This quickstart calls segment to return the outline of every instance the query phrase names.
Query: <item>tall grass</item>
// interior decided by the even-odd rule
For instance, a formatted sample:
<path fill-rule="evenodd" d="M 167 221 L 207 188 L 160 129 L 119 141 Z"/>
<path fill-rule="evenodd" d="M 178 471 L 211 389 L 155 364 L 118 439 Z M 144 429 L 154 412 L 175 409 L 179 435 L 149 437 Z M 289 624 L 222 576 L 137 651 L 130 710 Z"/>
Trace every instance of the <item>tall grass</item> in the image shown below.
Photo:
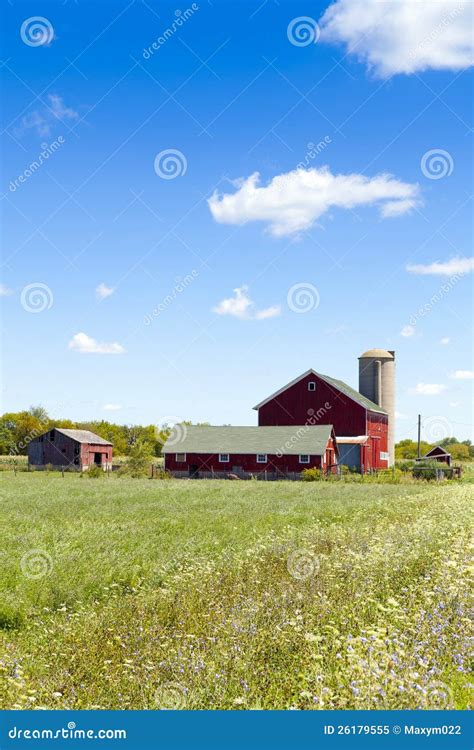
<path fill-rule="evenodd" d="M 0 586 L 0 707 L 113 708 L 420 708 L 465 707 L 469 701 L 468 650 L 468 519 L 471 495 L 469 485 L 352 485 L 341 483 L 186 482 L 88 478 L 35 474 L 2 475 L 0 514 L 1 561 Z"/>

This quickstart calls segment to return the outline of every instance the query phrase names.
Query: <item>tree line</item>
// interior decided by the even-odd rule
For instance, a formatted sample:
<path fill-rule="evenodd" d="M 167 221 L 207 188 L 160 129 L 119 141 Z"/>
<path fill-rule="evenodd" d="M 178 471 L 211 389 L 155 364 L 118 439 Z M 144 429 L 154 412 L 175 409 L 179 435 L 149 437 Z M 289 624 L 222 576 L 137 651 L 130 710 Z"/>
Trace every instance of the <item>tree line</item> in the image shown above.
<path fill-rule="evenodd" d="M 172 427 L 165 425 L 159 428 L 154 425 L 119 425 L 103 420 L 76 422 L 66 419 L 51 419 L 43 406 L 32 406 L 28 410 L 4 413 L 0 418 L 0 455 L 26 455 L 31 440 L 53 428 L 79 429 L 88 430 L 113 443 L 115 456 L 129 456 L 134 446 L 138 443 L 143 446 L 147 453 L 152 456 L 159 456 L 163 445 L 169 434 Z M 451 453 L 454 460 L 467 460 L 474 459 L 474 447 L 470 440 L 459 441 L 456 437 L 448 437 L 437 443 Z M 395 459 L 415 459 L 417 455 L 417 442 L 410 439 L 403 439 L 395 445 Z M 435 445 L 421 441 L 421 455 L 425 454 Z M 183 424 L 192 424 L 188 421 Z"/>

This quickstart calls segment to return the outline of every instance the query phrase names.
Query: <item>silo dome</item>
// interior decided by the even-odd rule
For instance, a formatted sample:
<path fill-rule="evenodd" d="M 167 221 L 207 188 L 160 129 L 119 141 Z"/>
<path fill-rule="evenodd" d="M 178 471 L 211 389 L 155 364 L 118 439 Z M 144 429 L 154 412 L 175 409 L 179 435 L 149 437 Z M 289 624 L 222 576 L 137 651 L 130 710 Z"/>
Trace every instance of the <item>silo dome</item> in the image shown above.
<path fill-rule="evenodd" d="M 359 359 L 366 358 L 379 358 L 394 359 L 394 353 L 381 349 L 372 349 L 367 351 L 360 355 Z"/>

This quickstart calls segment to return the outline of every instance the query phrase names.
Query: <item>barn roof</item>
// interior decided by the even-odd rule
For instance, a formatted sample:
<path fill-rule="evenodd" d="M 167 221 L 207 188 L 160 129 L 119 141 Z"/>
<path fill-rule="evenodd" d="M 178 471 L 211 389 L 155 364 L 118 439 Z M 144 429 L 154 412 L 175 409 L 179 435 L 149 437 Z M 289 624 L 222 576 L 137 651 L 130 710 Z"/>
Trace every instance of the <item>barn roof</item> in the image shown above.
<path fill-rule="evenodd" d="M 91 431 L 87 430 L 72 429 L 58 428 L 56 426 L 55 430 L 60 433 L 78 442 L 83 443 L 88 443 L 104 445 L 113 445 L 111 442 L 104 439 Z"/>
<path fill-rule="evenodd" d="M 332 432 L 332 425 L 300 426 L 246 426 L 242 427 L 228 426 L 192 426 L 176 425 L 163 448 L 163 453 L 193 453 L 216 454 L 220 453 L 239 454 L 300 455 L 304 454 L 315 455 L 323 455 Z"/>
<path fill-rule="evenodd" d="M 312 369 L 310 369 L 296 378 L 262 401 L 253 408 L 257 410 L 298 382 L 307 376 L 312 374 L 323 380 L 329 385 L 341 392 L 366 409 L 383 414 L 387 414 L 386 410 L 370 400 L 342 381 L 319 373 Z"/>

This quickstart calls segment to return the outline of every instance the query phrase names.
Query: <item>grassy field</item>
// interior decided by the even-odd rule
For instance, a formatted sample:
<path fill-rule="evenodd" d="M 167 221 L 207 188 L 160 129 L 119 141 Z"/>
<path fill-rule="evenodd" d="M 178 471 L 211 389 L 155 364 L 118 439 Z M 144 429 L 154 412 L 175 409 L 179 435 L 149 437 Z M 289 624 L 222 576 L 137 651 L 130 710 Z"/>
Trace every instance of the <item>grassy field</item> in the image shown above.
<path fill-rule="evenodd" d="M 455 483 L 395 485 L 329 483 L 197 482 L 134 480 L 114 477 L 94 480 L 76 475 L 0 473 L 0 708 L 263 708 L 267 709 L 370 708 L 465 708 L 469 705 L 468 642 L 469 511 L 472 506 L 472 485 Z"/>

